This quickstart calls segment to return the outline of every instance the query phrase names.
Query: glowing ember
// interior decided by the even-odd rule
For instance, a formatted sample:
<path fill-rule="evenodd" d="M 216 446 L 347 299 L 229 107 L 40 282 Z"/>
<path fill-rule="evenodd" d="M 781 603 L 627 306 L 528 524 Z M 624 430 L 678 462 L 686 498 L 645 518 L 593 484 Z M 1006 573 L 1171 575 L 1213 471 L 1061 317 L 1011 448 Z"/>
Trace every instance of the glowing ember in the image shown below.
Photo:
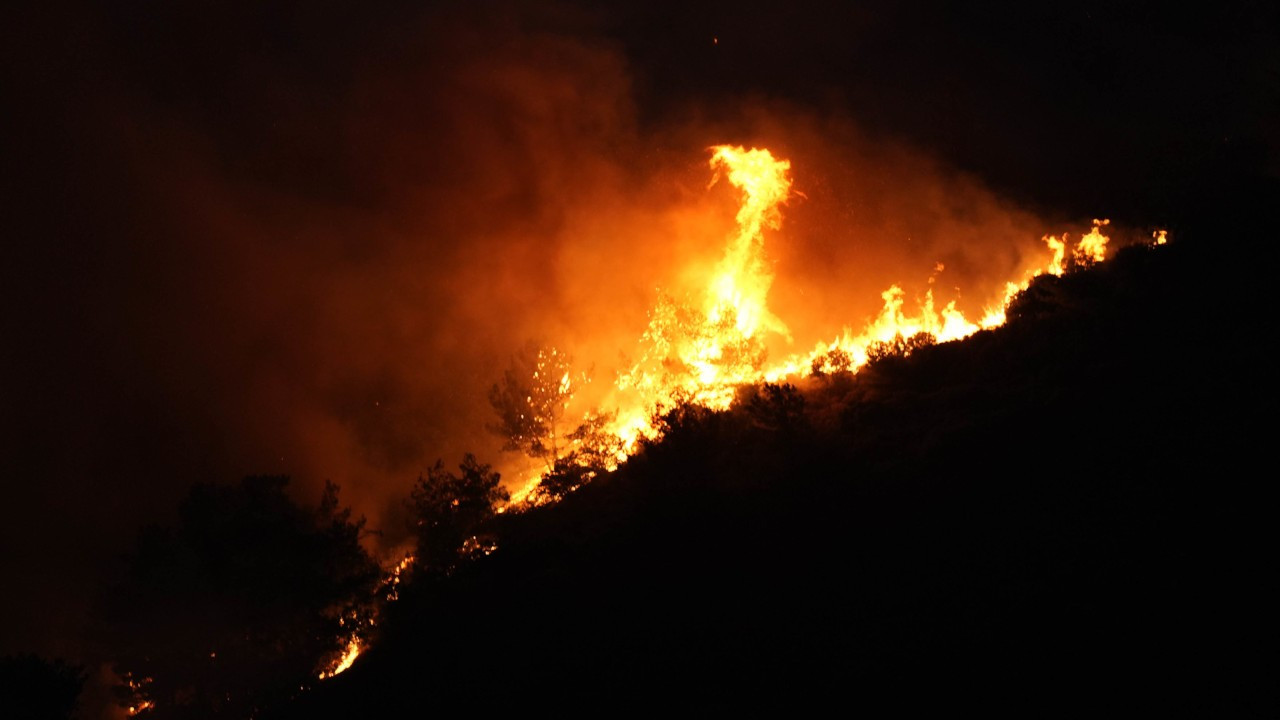
<path fill-rule="evenodd" d="M 154 680 L 149 677 L 139 679 L 131 674 L 126 674 L 124 678 L 126 686 L 134 701 L 134 703 L 126 708 L 128 716 L 135 716 L 155 708 L 155 702 L 146 696 L 149 687 Z"/>

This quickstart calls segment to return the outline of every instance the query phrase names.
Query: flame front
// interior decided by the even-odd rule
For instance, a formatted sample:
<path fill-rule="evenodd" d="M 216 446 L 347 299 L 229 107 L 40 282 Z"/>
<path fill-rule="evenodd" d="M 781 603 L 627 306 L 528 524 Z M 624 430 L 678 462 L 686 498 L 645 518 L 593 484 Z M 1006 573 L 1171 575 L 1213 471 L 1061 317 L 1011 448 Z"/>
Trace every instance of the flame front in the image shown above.
<path fill-rule="evenodd" d="M 929 342 L 948 342 L 965 338 L 982 329 L 990 329 L 1005 324 L 1008 305 L 1019 292 L 1028 288 L 1033 278 L 1046 274 L 1061 276 L 1067 271 L 1068 234 L 1045 236 L 1043 240 L 1050 251 L 1050 257 L 1044 265 L 1027 270 L 1020 281 L 1006 281 L 1001 301 L 985 310 L 981 318 L 972 321 L 956 308 L 955 300 L 950 302 L 940 310 L 936 308 L 932 287 L 927 291 L 914 314 L 904 313 L 904 293 L 897 284 L 882 293 L 884 304 L 881 313 L 857 334 L 847 329 L 840 337 L 829 343 L 820 343 L 810 354 L 795 356 L 763 373 L 762 379 L 773 382 L 788 376 L 802 377 L 817 371 L 831 372 L 829 357 L 843 356 L 847 364 L 840 369 L 856 370 L 868 362 L 870 349 L 879 344 L 926 335 Z M 1104 261 L 1109 240 L 1100 230 L 1111 222 L 1106 219 L 1094 219 L 1091 231 L 1082 237 L 1072 251 L 1072 263 L 1082 266 Z M 1162 229 L 1153 236 L 1155 244 L 1164 244 L 1167 234 Z M 944 269 L 940 264 L 936 269 L 940 272 Z"/>
<path fill-rule="evenodd" d="M 331 678 L 347 670 L 352 666 L 362 650 L 362 646 L 359 638 L 354 636 L 349 639 L 347 647 L 343 653 L 332 667 L 321 672 L 317 677 L 321 680 Z"/>

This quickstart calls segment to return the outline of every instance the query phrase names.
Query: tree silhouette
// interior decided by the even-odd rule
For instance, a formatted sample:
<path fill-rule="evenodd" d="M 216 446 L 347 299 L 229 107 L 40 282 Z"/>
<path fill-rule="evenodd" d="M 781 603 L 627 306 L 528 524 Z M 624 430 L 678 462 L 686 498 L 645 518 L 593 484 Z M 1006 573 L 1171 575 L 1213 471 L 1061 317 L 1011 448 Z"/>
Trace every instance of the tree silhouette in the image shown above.
<path fill-rule="evenodd" d="M 852 366 L 852 357 L 849 352 L 840 348 L 832 348 L 826 352 L 815 356 L 811 362 L 811 374 L 821 377 L 827 375 L 848 372 Z"/>
<path fill-rule="evenodd" d="M 745 386 L 739 393 L 738 401 L 755 428 L 788 434 L 794 433 L 803 428 L 805 404 L 803 397 L 792 384 L 784 384 L 765 383 L 760 385 Z"/>
<path fill-rule="evenodd" d="M 531 342 L 513 358 L 501 381 L 490 389 L 489 401 L 498 417 L 498 422 L 489 429 L 505 439 L 504 449 L 522 452 L 543 462 L 552 471 L 564 440 L 560 428 L 566 408 L 573 395 L 572 362 L 570 356 L 552 347 L 542 347 Z"/>
<path fill-rule="evenodd" d="M 480 525 L 494 514 L 496 505 L 509 499 L 509 494 L 500 484 L 500 475 L 468 453 L 459 467 L 459 475 L 448 471 L 439 460 L 424 477 L 419 477 L 412 491 L 410 501 L 418 539 L 417 565 L 432 572 L 447 572 L 457 560 L 460 551 L 475 535 Z"/>
<path fill-rule="evenodd" d="M 567 435 L 569 450 L 556 460 L 554 467 L 541 478 L 535 493 L 541 498 L 549 500 L 559 500 L 601 474 L 615 467 L 624 446 L 620 437 L 606 429 L 617 414 L 609 413 L 589 416 L 577 429 Z"/>
<path fill-rule="evenodd" d="M 119 689 L 123 704 L 134 708 L 151 706 L 153 717 L 200 716 L 248 717 L 291 696 L 314 679 L 321 660 L 339 651 L 353 628 L 366 621 L 380 569 L 358 542 L 364 520 L 352 521 L 349 510 L 338 508 L 337 487 L 330 483 L 318 508 L 299 507 L 286 493 L 287 477 L 248 477 L 235 486 L 197 485 L 182 505 L 178 528 L 151 527 L 143 532 L 129 561 L 126 579 L 109 594 L 104 612 L 105 640 L 123 684 Z"/>
<path fill-rule="evenodd" d="M 895 335 L 892 339 L 885 341 L 876 341 L 869 344 L 866 350 L 868 365 L 874 365 L 903 359 L 918 350 L 936 344 L 936 337 L 931 333 L 922 331 L 905 338 L 901 333 Z"/>

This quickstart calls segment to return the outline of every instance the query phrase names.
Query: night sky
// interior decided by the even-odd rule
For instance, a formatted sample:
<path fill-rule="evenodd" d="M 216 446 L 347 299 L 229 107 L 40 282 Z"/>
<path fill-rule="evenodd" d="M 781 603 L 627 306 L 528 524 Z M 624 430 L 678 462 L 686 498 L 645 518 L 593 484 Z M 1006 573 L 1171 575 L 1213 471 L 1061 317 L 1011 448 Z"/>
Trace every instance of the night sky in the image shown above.
<path fill-rule="evenodd" d="M 486 390 L 526 338 L 550 339 L 603 370 L 641 329 L 656 286 L 680 286 L 682 269 L 714 258 L 733 212 L 730 196 L 707 190 L 706 146 L 724 142 L 765 145 L 793 161 L 799 199 L 789 209 L 773 298 L 802 345 L 874 313 L 883 287 L 947 263 L 958 287 L 988 287 L 1046 234 L 1103 217 L 1133 231 L 1208 227 L 1222 197 L 1280 176 L 1280 25 L 1266 2 L 1172 10 L 1169 3 L 986 4 L 866 2 L 830 11 L 793 2 L 762 10 L 728 3 L 52 2 L 0 9 L 4 204 L 0 301 L 0 470 L 7 510 L 0 543 L 6 624 L 0 649 L 77 657 L 88 609 L 143 523 L 168 521 L 191 484 L 269 472 L 291 474 L 299 496 L 313 501 L 327 478 L 395 544 L 398 508 L 421 469 L 469 450 L 499 462 L 499 442 L 486 432 Z M 1257 239 L 1221 237 L 1222 252 L 1252 258 Z"/>

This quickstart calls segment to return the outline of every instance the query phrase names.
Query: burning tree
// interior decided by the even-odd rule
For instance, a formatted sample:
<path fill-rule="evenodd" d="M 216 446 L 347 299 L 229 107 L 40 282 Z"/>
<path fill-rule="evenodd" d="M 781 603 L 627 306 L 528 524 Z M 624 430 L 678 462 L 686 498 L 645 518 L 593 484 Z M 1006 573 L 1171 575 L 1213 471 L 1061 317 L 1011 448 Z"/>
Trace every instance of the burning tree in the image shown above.
<path fill-rule="evenodd" d="M 727 407 L 739 385 L 759 380 L 766 358 L 765 348 L 760 335 L 745 332 L 738 326 L 740 318 L 737 309 L 727 305 L 715 307 L 710 313 L 687 302 L 678 301 L 668 295 L 661 295 L 651 315 L 650 325 L 641 337 L 642 354 L 639 360 L 619 378 L 619 387 L 636 389 L 649 396 L 658 395 L 657 405 L 670 406 L 690 401 L 722 409 Z"/>
<path fill-rule="evenodd" d="M 504 450 L 519 451 L 543 463 L 544 469 L 534 494 L 537 500 L 559 499 L 604 471 L 615 467 L 622 450 L 622 441 L 612 429 L 616 413 L 588 413 L 575 425 L 565 418 L 577 385 L 590 381 L 588 372 L 574 372 L 571 357 L 563 351 L 530 343 L 512 362 L 505 372 L 501 382 L 492 387 L 489 399 L 499 421 L 489 429 L 505 439 Z"/>
<path fill-rule="evenodd" d="M 560 429 L 566 409 L 573 396 L 572 361 L 570 356 L 552 347 L 542 347 L 531 342 L 513 358 L 500 383 L 493 386 L 488 399 L 498 416 L 498 422 L 489 429 L 505 439 L 504 450 L 519 451 L 544 463 L 548 471 L 553 470 L 564 439 Z"/>
<path fill-rule="evenodd" d="M 320 505 L 312 509 L 298 505 L 286 494 L 287 477 L 249 477 L 237 486 L 197 485 L 182 505 L 178 528 L 152 527 L 143 532 L 129 561 L 126 579 L 111 592 L 104 609 L 104 639 L 122 682 L 119 692 L 132 713 L 144 710 L 156 717 L 252 717 L 262 709 L 285 700 L 315 679 L 317 668 L 324 658 L 339 652 L 370 603 L 381 571 L 359 542 L 364 520 L 352 521 L 349 509 L 339 509 L 336 485 L 328 484 Z"/>

